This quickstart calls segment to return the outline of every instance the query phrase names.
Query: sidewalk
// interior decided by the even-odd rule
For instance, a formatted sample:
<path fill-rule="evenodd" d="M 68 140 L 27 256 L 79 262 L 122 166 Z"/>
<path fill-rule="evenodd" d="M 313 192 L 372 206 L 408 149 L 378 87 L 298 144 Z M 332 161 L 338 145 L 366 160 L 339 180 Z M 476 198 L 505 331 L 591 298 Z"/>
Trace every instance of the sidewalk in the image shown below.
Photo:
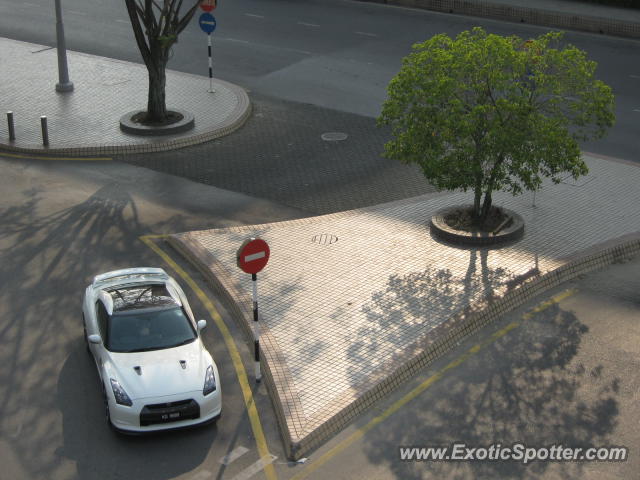
<path fill-rule="evenodd" d="M 526 0 L 357 0 L 359 1 L 379 3 L 432 10 L 440 12 L 482 17 L 513 22 L 524 23 L 562 29 L 577 30 L 595 33 L 633 38 L 640 38 L 640 10 L 602 5 L 595 3 L 588 3 L 577 0 L 537 0 L 533 2 Z"/>
<path fill-rule="evenodd" d="M 380 398 L 447 350 L 463 337 L 543 291 L 587 271 L 609 264 L 615 259 L 640 252 L 640 165 L 586 156 L 590 175 L 556 185 L 548 181 L 534 200 L 531 194 L 514 197 L 501 193 L 494 196 L 494 204 L 517 211 L 525 220 L 525 238 L 514 245 L 495 250 L 455 248 L 438 242 L 429 233 L 429 217 L 440 207 L 469 202 L 469 193 L 432 194 L 368 208 L 279 223 L 175 234 L 169 241 L 199 268 L 227 301 L 228 308 L 250 335 L 252 324 L 251 278 L 236 267 L 235 253 L 244 239 L 256 235 L 270 243 L 271 262 L 259 276 L 261 324 L 261 343 L 266 378 L 291 457 L 299 458 L 320 445 Z"/>
<path fill-rule="evenodd" d="M 247 94 L 241 87 L 214 78 L 214 93 L 209 93 L 209 78 L 167 70 L 166 96 L 168 108 L 175 106 L 193 113 L 195 117 L 195 128 L 182 134 L 159 137 L 136 136 L 122 132 L 119 126 L 119 118 L 129 111 L 146 108 L 148 75 L 144 65 L 69 51 L 68 59 L 73 68 L 72 82 L 75 88 L 73 92 L 59 93 L 54 90 L 58 77 L 56 48 L 0 38 L 2 65 L 0 69 L 0 109 L 3 117 L 0 121 L 0 151 L 6 151 L 73 156 L 164 151 L 205 142 L 227 134 L 242 126 L 250 114 L 250 104 Z M 49 147 L 43 146 L 40 122 L 42 114 L 48 117 Z M 13 111 L 16 141 L 9 141 L 6 111 Z"/>

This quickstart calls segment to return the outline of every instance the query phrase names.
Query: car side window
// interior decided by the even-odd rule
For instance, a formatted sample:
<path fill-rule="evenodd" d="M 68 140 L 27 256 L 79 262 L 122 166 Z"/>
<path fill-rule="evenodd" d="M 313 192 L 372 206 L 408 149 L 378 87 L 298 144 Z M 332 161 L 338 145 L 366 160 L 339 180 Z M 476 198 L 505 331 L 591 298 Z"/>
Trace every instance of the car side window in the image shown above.
<path fill-rule="evenodd" d="M 104 342 L 106 343 L 107 339 L 108 314 L 102 302 L 98 301 L 96 304 L 96 314 L 98 327 L 100 331 L 100 334 Z"/>

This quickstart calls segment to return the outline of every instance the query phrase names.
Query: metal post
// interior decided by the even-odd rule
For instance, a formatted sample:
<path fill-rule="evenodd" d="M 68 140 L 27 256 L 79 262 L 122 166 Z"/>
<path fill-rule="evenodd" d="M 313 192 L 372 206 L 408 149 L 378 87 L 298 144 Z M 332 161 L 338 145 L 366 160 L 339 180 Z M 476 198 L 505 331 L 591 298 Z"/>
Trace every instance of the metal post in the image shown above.
<path fill-rule="evenodd" d="M 48 146 L 49 144 L 48 129 L 47 122 L 47 118 L 46 116 L 42 116 L 40 117 L 41 121 L 41 125 L 43 144 L 44 146 Z"/>
<path fill-rule="evenodd" d="M 260 362 L 259 347 L 259 334 L 260 336 L 258 317 L 258 304 L 257 281 L 257 274 L 252 274 L 253 296 L 253 305 L 254 327 L 254 349 L 255 371 L 256 382 L 259 383 L 261 380 Z"/>
<path fill-rule="evenodd" d="M 209 77 L 210 83 L 208 92 L 211 93 L 215 93 L 215 90 L 213 88 L 213 79 L 212 58 L 212 46 L 211 35 L 209 32 L 208 37 L 208 57 Z"/>
<path fill-rule="evenodd" d="M 57 55 L 58 59 L 59 83 L 56 84 L 56 91 L 61 92 L 68 92 L 73 91 L 74 85 L 69 79 L 66 51 L 64 32 L 62 17 L 61 0 L 55 0 L 56 22 Z"/>
<path fill-rule="evenodd" d="M 7 115 L 8 128 L 9 136 L 9 140 L 11 141 L 15 140 L 15 132 L 14 125 L 13 112 L 8 110 Z"/>

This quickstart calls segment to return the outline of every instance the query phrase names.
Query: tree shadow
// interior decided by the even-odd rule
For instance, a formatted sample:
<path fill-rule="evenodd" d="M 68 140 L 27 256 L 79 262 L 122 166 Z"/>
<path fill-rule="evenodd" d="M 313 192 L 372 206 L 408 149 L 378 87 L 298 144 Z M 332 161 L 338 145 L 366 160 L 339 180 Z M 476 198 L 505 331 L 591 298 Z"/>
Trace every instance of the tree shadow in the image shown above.
<path fill-rule="evenodd" d="M 440 462 L 400 462 L 397 447 L 413 445 L 445 446 L 460 442 L 470 447 L 489 446 L 496 442 L 506 448 L 518 442 L 536 448 L 558 444 L 573 447 L 601 446 L 611 443 L 609 437 L 617 425 L 619 379 L 605 374 L 601 365 L 589 370 L 575 358 L 583 336 L 589 330 L 574 315 L 555 306 L 511 333 L 509 338 L 495 342 L 444 378 L 417 401 L 426 406 L 423 410 L 413 402 L 409 414 L 401 413 L 397 418 L 399 424 L 385 431 L 384 436 L 370 435 L 365 443 L 365 452 L 374 463 L 387 463 L 395 478 L 406 480 L 426 478 L 469 479 L 534 479 L 553 472 L 557 478 L 582 478 L 584 464 L 577 462 L 563 463 L 537 461 L 527 464 L 512 461 Z"/>
<path fill-rule="evenodd" d="M 102 421 L 101 395 L 92 360 L 76 353 L 82 344 L 81 301 L 83 292 L 93 275 L 108 270 L 148 263 L 135 245 L 139 236 L 149 228 L 141 223 L 137 206 L 127 189 L 114 182 L 101 187 L 87 198 L 67 208 L 58 209 L 45 203 L 46 195 L 37 189 L 23 191 L 23 203 L 0 210 L 0 276 L 3 280 L 0 298 L 0 430 L 9 436 L 17 452 L 40 452 L 34 460 L 18 455 L 23 467 L 35 477 L 51 478 L 68 474 L 70 466 L 64 459 L 75 460 L 81 478 L 106 478 L 116 475 L 115 466 L 107 461 L 93 463 L 80 461 L 87 455 L 94 459 L 99 452 L 106 459 L 123 457 L 119 472 L 124 468 L 134 477 L 143 477 L 148 465 L 132 460 L 130 449 L 136 450 L 137 440 L 108 439 L 109 431 Z M 179 468 L 191 468 L 204 457 L 214 438 L 210 434 L 195 433 L 192 451 L 175 451 L 174 440 L 151 440 L 166 457 L 160 463 L 165 469 L 156 468 L 154 478 L 179 475 Z M 181 219 L 173 216 L 167 225 L 180 225 Z M 152 228 L 163 228 L 165 223 L 158 220 Z M 173 466 L 167 465 L 173 457 Z"/>
<path fill-rule="evenodd" d="M 357 331 L 357 340 L 351 344 L 346 354 L 352 385 L 359 389 L 368 388 L 369 378 L 382 367 L 392 366 L 404 361 L 416 350 L 415 341 L 435 328 L 446 323 L 456 313 L 467 310 L 479 302 L 490 301 L 510 288 L 515 288 L 522 280 L 504 267 L 488 268 L 489 249 L 471 250 L 469 264 L 464 276 L 455 275 L 451 270 L 427 267 L 424 271 L 390 276 L 385 290 L 372 293 L 370 301 L 361 308 L 366 317 L 366 324 Z M 480 267 L 476 267 L 479 259 Z"/>

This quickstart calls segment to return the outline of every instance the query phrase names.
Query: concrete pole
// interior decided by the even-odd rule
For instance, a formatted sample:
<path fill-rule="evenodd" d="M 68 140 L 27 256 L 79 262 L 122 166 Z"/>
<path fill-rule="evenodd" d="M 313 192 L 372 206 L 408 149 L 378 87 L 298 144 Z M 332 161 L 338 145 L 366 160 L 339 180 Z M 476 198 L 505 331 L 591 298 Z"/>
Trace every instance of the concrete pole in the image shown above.
<path fill-rule="evenodd" d="M 64 32 L 62 17 L 61 0 L 55 0 L 56 20 L 57 55 L 58 59 L 59 83 L 56 84 L 56 91 L 61 92 L 68 92 L 73 91 L 74 87 L 72 82 L 69 79 Z"/>

